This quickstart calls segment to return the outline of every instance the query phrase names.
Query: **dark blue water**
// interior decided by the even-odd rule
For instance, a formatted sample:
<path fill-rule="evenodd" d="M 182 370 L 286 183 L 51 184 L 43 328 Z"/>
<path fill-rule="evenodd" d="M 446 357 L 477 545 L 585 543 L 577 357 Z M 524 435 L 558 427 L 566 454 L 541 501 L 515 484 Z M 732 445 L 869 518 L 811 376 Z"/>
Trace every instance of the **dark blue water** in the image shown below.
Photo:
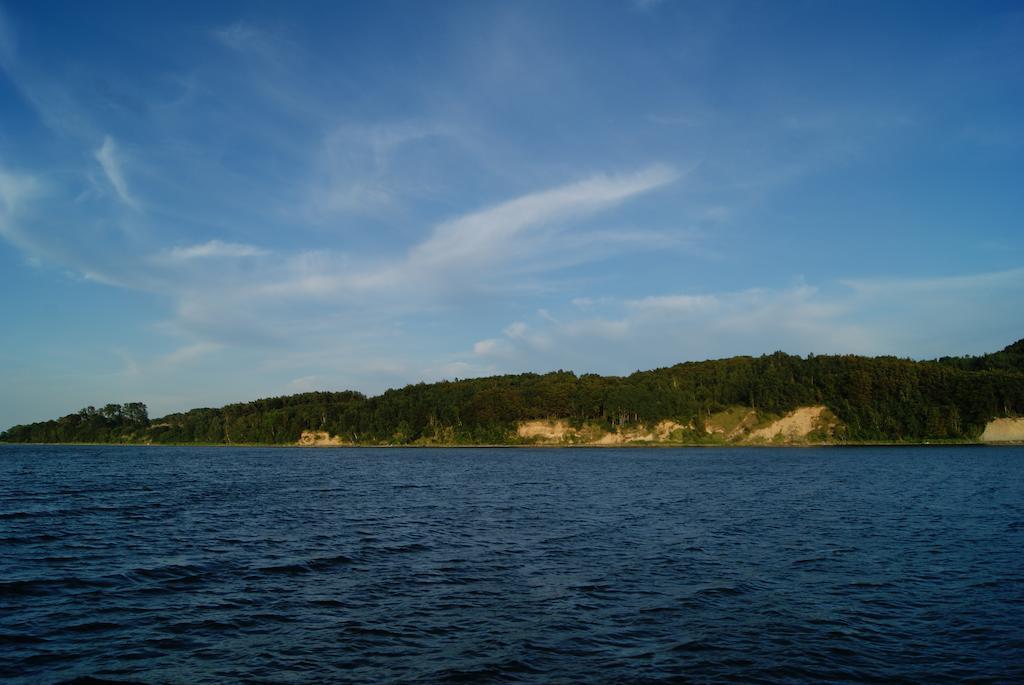
<path fill-rule="evenodd" d="M 81 676 L 155 683 L 294 682 L 513 682 L 546 683 L 692 682 L 1024 682 L 1024 450 L 1014 448 L 579 450 L 319 450 L 0 446 L 0 680 L 10 683 L 55 683 Z"/>

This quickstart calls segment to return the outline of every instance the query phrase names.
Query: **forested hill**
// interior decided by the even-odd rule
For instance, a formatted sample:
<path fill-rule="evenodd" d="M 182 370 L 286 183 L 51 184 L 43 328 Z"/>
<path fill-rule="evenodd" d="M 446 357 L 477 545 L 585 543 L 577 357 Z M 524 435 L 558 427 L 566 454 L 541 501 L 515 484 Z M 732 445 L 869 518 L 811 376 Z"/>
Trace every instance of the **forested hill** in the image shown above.
<path fill-rule="evenodd" d="M 412 385 L 371 398 L 356 392 L 314 392 L 178 413 L 150 420 L 143 403 L 109 404 L 98 410 L 90 407 L 59 419 L 14 427 L 0 434 L 0 440 L 10 442 L 103 442 L 237 444 L 295 444 L 306 431 L 323 432 L 340 442 L 355 444 L 514 444 L 529 441 L 516 431 L 523 421 L 560 420 L 572 427 L 616 432 L 671 421 L 682 430 L 674 438 L 681 442 L 708 442 L 717 439 L 704 425 L 712 416 L 738 406 L 749 409 L 748 415 L 779 417 L 801 406 L 824 405 L 838 420 L 825 439 L 836 442 L 954 440 L 976 440 L 991 419 L 1024 415 L 1024 343 L 1023 339 L 996 353 L 975 357 L 946 357 L 925 362 L 892 357 L 767 355 L 685 363 L 621 377 L 566 372 L 532 373 Z"/>

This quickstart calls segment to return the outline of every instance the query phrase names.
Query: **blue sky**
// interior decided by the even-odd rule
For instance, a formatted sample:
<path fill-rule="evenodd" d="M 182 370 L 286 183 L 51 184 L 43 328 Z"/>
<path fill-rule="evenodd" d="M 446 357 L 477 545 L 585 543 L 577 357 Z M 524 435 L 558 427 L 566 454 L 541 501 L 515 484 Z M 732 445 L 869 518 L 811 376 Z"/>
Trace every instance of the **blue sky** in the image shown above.
<path fill-rule="evenodd" d="M 766 352 L 891 354 L 918 358 L 992 351 L 1024 336 L 1024 13 L 1018 3 L 714 2 L 217 3 L 213 4 L 0 2 L 0 427 L 62 415 L 89 404 L 143 400 L 154 414 L 308 390 L 353 388 L 371 393 L 412 382 L 556 368 L 620 374 L 690 360 Z"/>

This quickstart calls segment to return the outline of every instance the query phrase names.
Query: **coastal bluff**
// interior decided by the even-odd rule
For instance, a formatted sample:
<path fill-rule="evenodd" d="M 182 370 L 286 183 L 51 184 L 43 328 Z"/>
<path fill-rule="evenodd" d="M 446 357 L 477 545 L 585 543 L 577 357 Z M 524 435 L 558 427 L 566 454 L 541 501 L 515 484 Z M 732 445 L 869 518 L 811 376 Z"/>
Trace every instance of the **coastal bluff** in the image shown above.
<path fill-rule="evenodd" d="M 327 431 L 303 431 L 301 434 L 297 444 L 304 447 L 334 447 L 343 446 L 348 443 L 343 442 L 341 438 L 337 436 L 331 436 Z"/>
<path fill-rule="evenodd" d="M 605 428 L 599 425 L 587 424 L 577 427 L 562 419 L 522 421 L 518 423 L 514 438 L 522 443 L 549 446 L 565 445 L 596 446 L 671 444 L 801 444 L 824 443 L 833 440 L 842 423 L 823 405 L 798 408 L 781 416 L 765 415 L 750 407 L 736 406 L 684 423 L 665 419 L 652 426 L 621 427 Z"/>
<path fill-rule="evenodd" d="M 1001 418 L 993 420 L 986 425 L 985 429 L 979 438 L 981 442 L 990 443 L 1024 443 L 1024 417 L 1018 418 Z"/>
<path fill-rule="evenodd" d="M 14 426 L 0 433 L 0 443 L 93 443 L 211 445 L 278 445 L 338 447 L 345 445 L 479 446 L 484 445 L 739 445 L 1011 443 L 1024 441 L 1024 428 L 1017 417 L 1024 417 L 1024 338 L 1002 350 L 981 356 L 947 357 L 930 360 L 849 355 L 792 355 L 781 352 L 690 362 L 617 376 L 561 370 L 415 383 L 371 396 L 353 390 L 317 391 L 177 412 L 151 419 L 142 402 L 87 407 L 59 418 Z"/>

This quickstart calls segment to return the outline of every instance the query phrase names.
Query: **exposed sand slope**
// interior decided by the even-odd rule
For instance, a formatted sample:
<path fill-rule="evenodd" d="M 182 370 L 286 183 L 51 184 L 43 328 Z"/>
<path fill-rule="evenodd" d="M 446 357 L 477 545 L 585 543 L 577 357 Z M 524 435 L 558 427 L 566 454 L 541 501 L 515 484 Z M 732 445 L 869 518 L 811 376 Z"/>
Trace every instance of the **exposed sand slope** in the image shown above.
<path fill-rule="evenodd" d="M 811 433 L 820 432 L 830 435 L 839 422 L 824 406 L 799 408 L 766 426 L 758 427 L 758 413 L 751 408 L 733 407 L 710 417 L 703 428 L 708 435 L 718 435 L 726 442 L 738 443 L 749 442 L 781 442 L 788 443 L 805 441 Z M 537 444 L 568 444 L 609 446 L 636 443 L 686 443 L 688 432 L 695 428 L 665 419 L 651 428 L 638 427 L 604 430 L 596 426 L 587 426 L 577 430 L 564 420 L 533 420 L 519 423 L 517 429 L 518 437 Z"/>
<path fill-rule="evenodd" d="M 682 424 L 668 420 L 661 421 L 650 431 L 638 429 L 628 429 L 611 432 L 606 432 L 590 427 L 579 430 L 574 429 L 562 420 L 533 420 L 519 423 L 516 434 L 521 438 L 531 439 L 539 443 L 557 444 L 567 442 L 588 445 L 614 445 L 637 442 L 664 442 L 669 440 L 674 431 L 684 428 Z"/>
<path fill-rule="evenodd" d="M 670 420 L 663 420 L 656 425 L 654 432 L 658 440 L 663 441 L 670 439 L 672 433 L 678 430 L 682 430 L 688 428 L 692 429 L 692 425 L 688 427 Z"/>
<path fill-rule="evenodd" d="M 985 429 L 979 439 L 983 442 L 1024 442 L 1024 418 L 1000 418 L 992 421 L 987 424 Z"/>
<path fill-rule="evenodd" d="M 558 420 L 554 421 L 538 420 L 520 422 L 517 429 L 518 436 L 522 438 L 533 439 L 537 439 L 544 442 L 560 442 L 568 436 L 575 436 L 576 432 L 571 429 L 565 421 Z"/>
<path fill-rule="evenodd" d="M 780 438 L 785 441 L 789 441 L 805 439 L 810 433 L 827 425 L 828 421 L 826 414 L 828 408 L 824 406 L 798 408 L 767 426 L 750 432 L 746 440 L 759 441 L 772 441 Z"/>
<path fill-rule="evenodd" d="M 637 430 L 626 430 L 606 433 L 599 438 L 591 441 L 587 444 L 602 445 L 610 445 L 623 444 L 633 442 L 653 442 L 658 440 L 653 433 L 644 432 Z"/>
<path fill-rule="evenodd" d="M 298 442 L 299 446 L 314 447 L 320 447 L 341 446 L 345 444 L 339 436 L 330 436 L 328 432 L 324 431 L 303 431 Z"/>

